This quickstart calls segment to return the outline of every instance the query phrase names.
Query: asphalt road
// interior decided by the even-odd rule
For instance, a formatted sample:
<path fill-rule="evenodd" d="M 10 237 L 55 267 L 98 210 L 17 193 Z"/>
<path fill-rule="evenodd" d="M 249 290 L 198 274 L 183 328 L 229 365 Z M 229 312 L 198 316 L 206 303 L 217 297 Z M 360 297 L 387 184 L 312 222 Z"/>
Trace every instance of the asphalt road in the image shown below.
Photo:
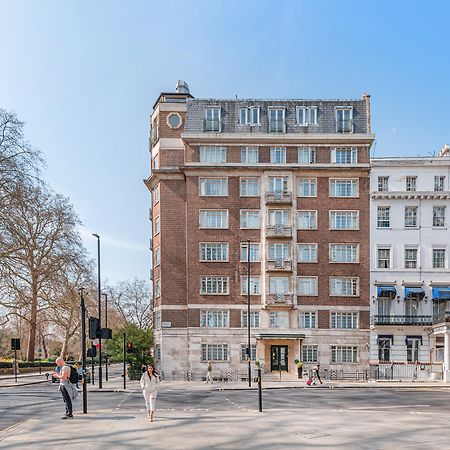
<path fill-rule="evenodd" d="M 450 413 L 449 390 L 445 388 L 427 388 L 393 389 L 359 388 L 357 389 L 284 389 L 264 390 L 263 395 L 263 409 L 275 415 L 279 411 L 286 411 L 304 413 L 312 412 L 326 415 L 328 411 L 346 411 L 366 413 L 386 411 L 386 413 L 403 411 L 407 412 Z M 255 411 L 258 406 L 257 391 L 232 391 L 172 389 L 168 386 L 160 390 L 157 401 L 157 409 L 162 412 L 167 411 L 217 412 L 224 411 Z M 0 431 L 25 420 L 56 411 L 64 412 L 64 404 L 55 384 L 43 383 L 35 385 L 0 389 Z M 142 395 L 138 392 L 125 393 L 121 392 L 97 392 L 93 391 L 89 393 L 88 406 L 90 411 L 107 409 L 114 410 L 145 410 Z M 76 409 L 81 410 L 81 402 L 77 401 Z"/>

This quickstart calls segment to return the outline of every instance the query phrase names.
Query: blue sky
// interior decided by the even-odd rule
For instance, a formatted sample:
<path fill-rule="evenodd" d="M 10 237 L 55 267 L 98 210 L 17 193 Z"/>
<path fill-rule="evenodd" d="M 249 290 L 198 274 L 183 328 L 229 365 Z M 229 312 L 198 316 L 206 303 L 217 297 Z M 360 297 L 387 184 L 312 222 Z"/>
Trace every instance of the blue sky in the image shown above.
<path fill-rule="evenodd" d="M 172 91 L 178 79 L 186 79 L 195 97 L 359 98 L 363 91 L 372 94 L 372 127 L 378 138 L 374 150 L 376 156 L 428 154 L 450 141 L 450 36 L 448 29 L 450 2 L 392 1 L 363 2 L 359 0 L 259 1 L 92 1 L 0 0 L 0 107 L 14 110 L 26 124 L 26 134 L 30 141 L 44 152 L 48 163 L 46 178 L 56 190 L 70 197 L 84 224 L 82 232 L 87 247 L 95 257 L 96 243 L 89 233 L 96 232 L 102 236 L 102 277 L 114 281 L 138 277 L 147 278 L 150 265 L 148 246 L 150 229 L 148 219 L 149 195 L 142 181 L 149 173 L 148 135 L 151 108 L 160 91 Z"/>

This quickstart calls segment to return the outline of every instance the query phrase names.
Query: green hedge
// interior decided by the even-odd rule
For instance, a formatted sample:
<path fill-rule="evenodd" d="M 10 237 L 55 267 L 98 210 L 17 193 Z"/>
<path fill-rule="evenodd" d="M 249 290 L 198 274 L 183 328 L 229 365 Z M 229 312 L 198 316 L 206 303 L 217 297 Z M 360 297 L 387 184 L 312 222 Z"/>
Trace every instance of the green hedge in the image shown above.
<path fill-rule="evenodd" d="M 39 363 L 39 361 L 33 361 L 35 362 L 27 361 L 18 361 L 19 368 L 29 368 L 50 367 L 54 367 L 56 363 L 52 362 L 43 362 Z M 0 361 L 0 368 L 11 368 L 12 366 L 13 361 L 8 362 L 2 361 Z"/>

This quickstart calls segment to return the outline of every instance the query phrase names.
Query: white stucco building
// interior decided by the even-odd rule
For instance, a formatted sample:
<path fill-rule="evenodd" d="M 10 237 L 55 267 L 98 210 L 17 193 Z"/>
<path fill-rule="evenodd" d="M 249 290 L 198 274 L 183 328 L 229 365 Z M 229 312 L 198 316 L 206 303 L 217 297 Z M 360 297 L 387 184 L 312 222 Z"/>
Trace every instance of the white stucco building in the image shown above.
<path fill-rule="evenodd" d="M 417 379 L 439 378 L 444 361 L 444 378 L 450 382 L 450 323 L 445 321 L 450 299 L 449 249 L 450 241 L 450 152 L 448 146 L 444 146 L 438 157 L 387 158 L 372 159 L 371 182 L 370 240 L 371 276 L 370 310 L 371 314 L 370 361 L 374 364 L 389 362 L 393 368 L 396 363 L 418 363 Z"/>

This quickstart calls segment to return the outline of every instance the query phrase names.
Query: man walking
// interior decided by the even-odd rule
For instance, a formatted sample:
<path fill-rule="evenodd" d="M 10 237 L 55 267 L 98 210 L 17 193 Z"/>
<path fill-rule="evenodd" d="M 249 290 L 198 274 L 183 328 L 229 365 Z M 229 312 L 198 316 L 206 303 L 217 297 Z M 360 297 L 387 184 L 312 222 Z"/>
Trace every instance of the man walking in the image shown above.
<path fill-rule="evenodd" d="M 206 383 L 211 383 L 212 385 L 212 366 L 211 361 L 208 361 L 207 371 L 206 376 Z"/>
<path fill-rule="evenodd" d="M 313 372 L 313 384 L 316 384 L 317 380 L 320 384 L 324 384 L 323 383 L 320 376 L 320 365 L 319 363 L 314 367 Z"/>
<path fill-rule="evenodd" d="M 71 371 L 71 367 L 65 364 L 64 359 L 60 357 L 56 359 L 56 365 L 61 368 L 59 373 L 53 371 L 53 376 L 59 379 L 60 383 L 59 390 L 61 391 L 66 408 L 66 413 L 63 419 L 73 418 L 73 401 L 77 398 L 78 394 L 77 390 L 70 380 Z"/>

